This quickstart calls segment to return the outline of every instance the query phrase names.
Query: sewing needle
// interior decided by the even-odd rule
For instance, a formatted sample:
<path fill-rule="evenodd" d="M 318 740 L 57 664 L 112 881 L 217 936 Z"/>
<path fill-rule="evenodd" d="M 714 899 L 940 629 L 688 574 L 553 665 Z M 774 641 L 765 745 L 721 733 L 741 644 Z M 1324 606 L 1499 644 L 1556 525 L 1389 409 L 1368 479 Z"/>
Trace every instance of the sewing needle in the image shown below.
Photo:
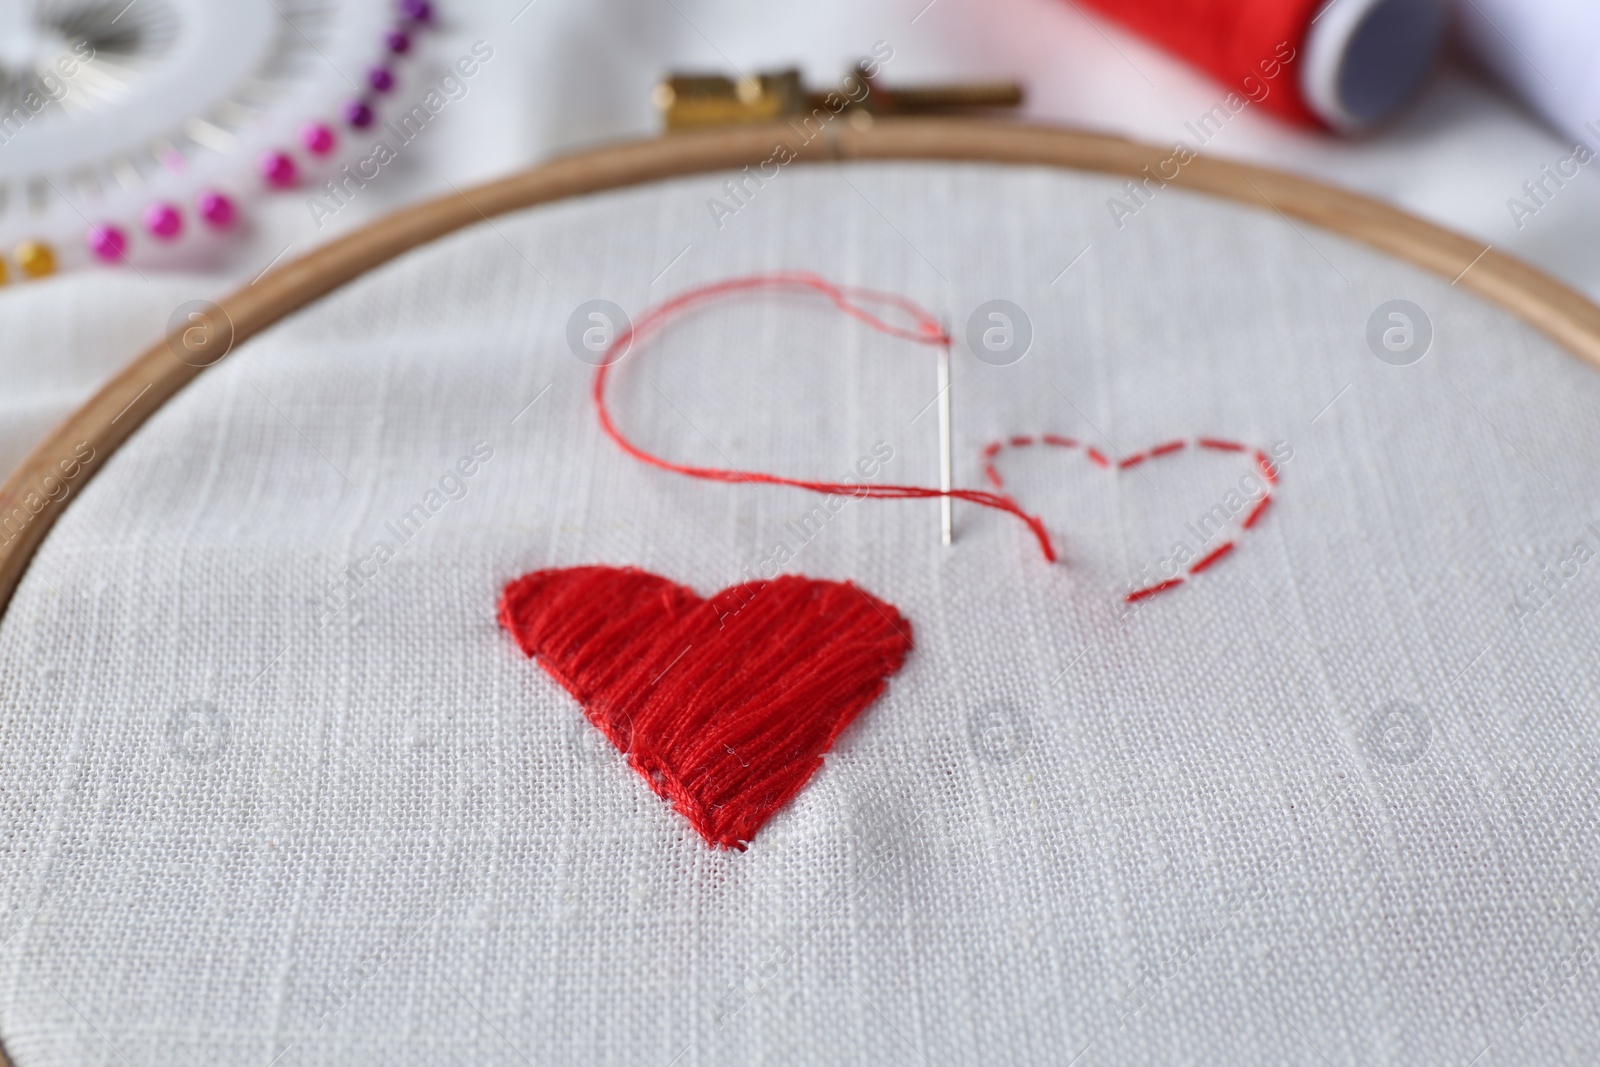
<path fill-rule="evenodd" d="M 942 545 L 949 546 L 953 541 L 952 499 L 949 495 L 952 488 L 952 445 L 951 356 L 948 338 L 939 351 L 938 364 L 940 462 L 940 504 Z"/>

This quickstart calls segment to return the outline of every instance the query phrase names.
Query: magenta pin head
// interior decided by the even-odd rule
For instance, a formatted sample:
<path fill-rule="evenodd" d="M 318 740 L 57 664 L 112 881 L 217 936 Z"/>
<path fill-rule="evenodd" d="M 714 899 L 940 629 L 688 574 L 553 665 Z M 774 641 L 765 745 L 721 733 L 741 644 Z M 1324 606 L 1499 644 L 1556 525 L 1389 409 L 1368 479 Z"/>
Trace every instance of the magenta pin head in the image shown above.
<path fill-rule="evenodd" d="M 320 122 L 309 122 L 301 126 L 299 133 L 300 141 L 307 150 L 316 155 L 325 155 L 335 147 L 336 139 L 334 132 L 327 124 Z"/>
<path fill-rule="evenodd" d="M 368 82 L 373 90 L 380 93 L 387 93 L 394 87 L 395 81 L 394 74 L 386 67 L 378 66 L 372 68 L 368 74 Z"/>
<path fill-rule="evenodd" d="M 401 0 L 400 8 L 403 14 L 408 18 L 420 23 L 426 23 L 431 21 L 433 17 L 433 9 L 428 0 Z"/>
<path fill-rule="evenodd" d="M 283 151 L 270 151 L 263 154 L 257 163 L 261 174 L 271 184 L 281 188 L 290 186 L 296 181 L 297 169 L 293 159 Z"/>
<path fill-rule="evenodd" d="M 149 205 L 143 213 L 143 222 L 147 231 L 160 240 L 171 240 L 178 236 L 182 228 L 182 217 L 177 207 L 169 202 L 157 202 Z"/>
<path fill-rule="evenodd" d="M 409 35 L 400 29 L 392 29 L 387 31 L 384 38 L 385 46 L 389 52 L 398 55 L 402 55 L 410 51 L 411 43 Z"/>
<path fill-rule="evenodd" d="M 86 233 L 86 244 L 93 255 L 104 262 L 116 262 L 122 258 L 127 246 L 127 239 L 125 233 L 114 225 L 102 223 L 90 226 Z"/>
<path fill-rule="evenodd" d="M 372 123 L 374 116 L 371 107 L 363 101 L 358 99 L 354 99 L 346 102 L 343 108 L 343 114 L 346 122 L 353 128 L 365 128 Z"/>
<path fill-rule="evenodd" d="M 236 209 L 232 199 L 217 190 L 208 190 L 201 193 L 197 199 L 197 210 L 201 217 L 213 228 L 222 229 L 229 227 L 236 219 Z"/>

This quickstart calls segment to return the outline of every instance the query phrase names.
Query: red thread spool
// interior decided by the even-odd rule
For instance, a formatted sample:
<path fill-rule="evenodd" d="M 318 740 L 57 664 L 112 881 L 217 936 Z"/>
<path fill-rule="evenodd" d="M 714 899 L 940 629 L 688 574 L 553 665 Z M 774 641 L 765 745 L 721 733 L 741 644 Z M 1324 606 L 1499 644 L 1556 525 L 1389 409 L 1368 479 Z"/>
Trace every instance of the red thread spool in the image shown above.
<path fill-rule="evenodd" d="M 1231 115 L 1252 105 L 1301 124 L 1321 124 L 1347 131 L 1363 128 L 1392 115 L 1421 87 L 1442 43 L 1446 21 L 1442 0 L 1084 0 L 1089 5 L 1214 76 L 1235 93 L 1221 105 Z"/>

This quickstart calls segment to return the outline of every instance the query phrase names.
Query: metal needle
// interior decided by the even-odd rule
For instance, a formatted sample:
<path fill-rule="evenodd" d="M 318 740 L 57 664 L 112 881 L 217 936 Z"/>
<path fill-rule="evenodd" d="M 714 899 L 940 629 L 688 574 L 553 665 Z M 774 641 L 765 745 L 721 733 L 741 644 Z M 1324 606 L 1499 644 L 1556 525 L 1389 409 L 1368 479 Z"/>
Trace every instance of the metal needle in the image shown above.
<path fill-rule="evenodd" d="M 952 498 L 948 495 L 952 488 L 953 471 L 951 433 L 952 429 L 951 374 L 951 357 L 949 344 L 947 343 L 939 350 L 938 367 L 940 462 L 940 487 L 943 494 L 940 498 L 942 543 L 947 547 L 953 543 Z"/>

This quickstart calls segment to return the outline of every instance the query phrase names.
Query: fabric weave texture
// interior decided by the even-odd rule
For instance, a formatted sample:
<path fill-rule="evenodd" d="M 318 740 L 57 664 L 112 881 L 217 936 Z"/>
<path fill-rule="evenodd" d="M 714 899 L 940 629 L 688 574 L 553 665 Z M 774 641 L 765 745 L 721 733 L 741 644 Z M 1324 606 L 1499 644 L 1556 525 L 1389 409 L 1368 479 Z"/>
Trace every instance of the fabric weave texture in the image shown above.
<path fill-rule="evenodd" d="M 1593 1063 L 1600 1055 L 1596 893 L 1599 373 L 1469 292 L 1306 224 L 1166 187 L 1118 228 L 1106 206 L 1122 184 L 1106 177 L 984 165 L 900 164 L 784 169 L 719 228 L 707 205 L 728 175 L 694 177 L 529 210 L 448 237 L 371 273 L 249 341 L 169 403 L 84 485 L 34 560 L 0 626 L 0 1035 L 18 1067 L 93 1064 L 959 1064 Z M 980 488 L 987 441 L 1054 432 L 1108 455 L 1182 436 L 1287 444 L 1269 512 L 1206 579 L 1130 607 L 1122 595 L 1238 491 L 1253 459 L 1195 448 L 1112 476 L 1055 448 L 1006 455 L 1005 490 L 1046 520 L 1062 556 L 1053 566 L 1011 516 L 958 505 L 953 547 L 941 547 L 936 501 L 854 501 L 834 514 L 797 489 L 703 483 L 632 462 L 601 436 L 587 398 L 594 369 L 567 342 L 574 311 L 598 298 L 635 312 L 688 285 L 782 266 L 908 295 L 966 338 L 973 309 L 1002 298 L 1027 313 L 1032 346 L 1006 367 L 955 353 L 956 484 Z M 703 593 L 782 573 L 859 584 L 915 622 L 916 646 L 879 700 L 839 736 L 823 767 L 744 852 L 711 849 L 587 723 L 571 695 L 529 663 L 495 620 L 498 592 L 518 574 L 590 564 L 640 567 Z M 636 440 L 679 462 L 936 486 L 935 356 L 798 298 L 762 297 L 696 312 L 615 368 L 612 408 Z M 1432 320 L 1432 350 L 1408 367 L 1378 360 L 1366 341 L 1375 308 L 1410 299 Z"/>

